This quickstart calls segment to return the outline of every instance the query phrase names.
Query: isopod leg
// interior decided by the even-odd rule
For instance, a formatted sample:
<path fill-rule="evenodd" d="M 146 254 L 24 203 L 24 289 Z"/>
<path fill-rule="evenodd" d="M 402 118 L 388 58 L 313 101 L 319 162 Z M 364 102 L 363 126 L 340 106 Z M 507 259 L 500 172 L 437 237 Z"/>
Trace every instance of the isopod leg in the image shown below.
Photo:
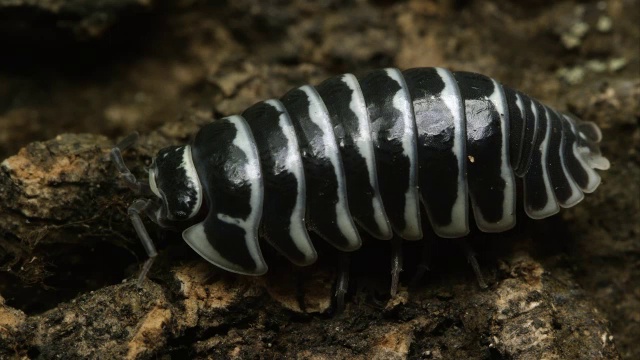
<path fill-rule="evenodd" d="M 126 165 L 122 156 L 122 152 L 132 146 L 137 140 L 139 136 L 137 132 L 134 132 L 126 137 L 113 148 L 111 149 L 110 156 L 112 161 L 120 174 L 125 180 L 128 187 L 137 193 L 146 194 L 151 194 L 148 184 L 139 182 Z"/>
<path fill-rule="evenodd" d="M 468 262 L 472 268 L 476 276 L 478 284 L 479 284 L 480 288 L 484 289 L 488 288 L 481 271 L 475 254 L 468 242 L 462 238 L 460 243 L 467 258 Z"/>
<path fill-rule="evenodd" d="M 335 296 L 336 306 L 335 313 L 337 314 L 341 313 L 344 309 L 344 302 L 345 294 L 347 293 L 349 284 L 349 273 L 350 261 L 349 254 L 345 253 L 341 253 L 340 256 L 339 270 L 338 276 L 336 280 L 335 291 Z"/>
<path fill-rule="evenodd" d="M 398 289 L 399 283 L 400 271 L 401 273 L 403 265 L 402 252 L 402 239 L 398 237 L 395 237 L 391 239 L 392 252 L 391 265 L 391 286 L 390 293 L 392 297 L 396 295 Z"/>
<path fill-rule="evenodd" d="M 128 213 L 135 230 L 143 245 L 148 256 L 148 258 L 143 266 L 138 278 L 138 286 L 141 286 L 152 265 L 157 253 L 155 246 L 144 225 L 141 218 L 141 214 L 143 214 L 149 205 L 150 201 L 139 199 L 134 201 L 132 205 L 128 209 Z"/>

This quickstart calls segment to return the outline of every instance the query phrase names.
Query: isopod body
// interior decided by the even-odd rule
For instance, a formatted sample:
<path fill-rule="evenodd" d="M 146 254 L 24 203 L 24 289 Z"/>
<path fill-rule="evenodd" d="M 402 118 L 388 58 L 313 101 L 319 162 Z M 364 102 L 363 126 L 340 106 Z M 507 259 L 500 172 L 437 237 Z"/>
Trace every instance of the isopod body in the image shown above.
<path fill-rule="evenodd" d="M 469 207 L 478 228 L 485 232 L 503 232 L 515 226 L 516 178 L 523 179 L 525 214 L 534 219 L 549 217 L 564 207 L 572 207 L 597 188 L 601 179 L 594 169 L 606 170 L 610 165 L 597 148 L 602 135 L 596 125 L 563 114 L 486 76 L 465 72 L 453 72 L 440 68 L 417 68 L 404 71 L 388 68 L 371 72 L 358 79 L 350 74 L 333 77 L 316 86 L 305 85 L 290 91 L 281 98 L 259 102 L 240 114 L 213 121 L 202 128 L 190 144 L 162 149 L 156 156 L 148 177 L 151 199 L 139 200 L 129 209 L 133 222 L 151 257 L 156 253 L 139 217 L 144 212 L 158 224 L 183 224 L 183 239 L 203 258 L 227 271 L 258 276 L 268 271 L 258 242 L 261 236 L 296 265 L 312 264 L 317 256 L 307 231 L 312 231 L 341 251 L 352 251 L 361 247 L 361 230 L 382 241 L 396 236 L 410 241 L 422 238 L 421 203 L 436 234 L 445 238 L 461 238 L 470 232 Z M 134 179 L 127 178 L 134 189 L 144 188 Z M 128 172 L 121 161 L 115 160 L 123 174 Z"/>

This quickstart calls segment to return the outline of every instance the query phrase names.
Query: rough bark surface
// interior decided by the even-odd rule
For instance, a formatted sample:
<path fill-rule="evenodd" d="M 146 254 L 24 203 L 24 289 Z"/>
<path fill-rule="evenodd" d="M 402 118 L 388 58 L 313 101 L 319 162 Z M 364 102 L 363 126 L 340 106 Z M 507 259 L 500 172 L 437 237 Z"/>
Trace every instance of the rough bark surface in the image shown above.
<path fill-rule="evenodd" d="M 633 359 L 640 358 L 640 49 L 638 1 L 352 1 L 235 1 L 215 6 L 198 1 L 0 1 L 0 96 L 0 271 L 0 359 L 25 358 L 178 358 L 427 359 Z M 519 226 L 511 232 L 489 236 L 474 232 L 467 240 L 475 250 L 490 288 L 480 289 L 457 241 L 436 239 L 406 243 L 402 290 L 389 300 L 389 248 L 386 242 L 371 241 L 351 258 L 351 285 L 344 312 L 335 315 L 331 298 L 340 254 L 319 242 L 320 262 L 308 268 L 296 268 L 263 245 L 271 270 L 266 277 L 252 278 L 223 273 L 196 256 L 176 233 L 151 229 L 161 253 L 147 281 L 139 287 L 134 280 L 145 256 L 125 213 L 133 198 L 108 160 L 108 150 L 117 139 L 137 129 L 144 135 L 124 158 L 140 178 L 158 148 L 188 141 L 201 125 L 223 115 L 238 113 L 256 101 L 282 95 L 289 88 L 343 72 L 361 73 L 381 66 L 439 66 L 485 73 L 560 109 L 567 109 L 600 125 L 604 133 L 603 152 L 613 163 L 600 188 L 577 206 L 545 221 L 531 221 L 519 212 Z M 419 284 L 407 288 L 425 245 L 431 254 L 430 269 Z"/>

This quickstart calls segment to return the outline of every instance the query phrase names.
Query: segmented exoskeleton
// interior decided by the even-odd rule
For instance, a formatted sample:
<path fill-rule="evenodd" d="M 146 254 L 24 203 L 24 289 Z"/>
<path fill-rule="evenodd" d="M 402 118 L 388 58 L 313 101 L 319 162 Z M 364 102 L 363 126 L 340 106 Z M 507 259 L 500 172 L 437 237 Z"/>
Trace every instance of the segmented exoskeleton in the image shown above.
<path fill-rule="evenodd" d="M 350 74 L 333 77 L 315 87 L 306 85 L 292 90 L 281 98 L 259 102 L 242 113 L 216 120 L 203 127 L 190 144 L 160 149 L 149 173 L 149 187 L 138 182 L 125 166 L 120 153 L 130 140 L 113 149 L 113 158 L 132 188 L 152 197 L 134 202 L 129 213 L 151 259 L 157 252 L 139 217 L 144 212 L 157 224 L 184 224 L 183 239 L 202 257 L 225 270 L 248 275 L 262 275 L 268 270 L 260 249 L 259 237 L 263 238 L 296 265 L 313 264 L 317 256 L 307 230 L 312 231 L 342 251 L 354 251 L 361 246 L 360 230 L 384 241 L 396 237 L 411 240 L 421 239 L 420 202 L 424 205 L 433 230 L 442 238 L 464 237 L 470 230 L 468 213 L 471 206 L 477 227 L 484 232 L 503 232 L 515 226 L 516 176 L 523 180 L 525 210 L 530 218 L 541 219 L 557 213 L 560 207 L 572 207 L 601 183 L 595 169 L 605 170 L 610 166 L 597 147 L 602 135 L 595 124 L 576 119 L 552 109 L 485 76 L 466 72 L 450 72 L 441 68 L 419 68 L 403 71 L 391 68 L 374 71 L 359 79 Z"/>

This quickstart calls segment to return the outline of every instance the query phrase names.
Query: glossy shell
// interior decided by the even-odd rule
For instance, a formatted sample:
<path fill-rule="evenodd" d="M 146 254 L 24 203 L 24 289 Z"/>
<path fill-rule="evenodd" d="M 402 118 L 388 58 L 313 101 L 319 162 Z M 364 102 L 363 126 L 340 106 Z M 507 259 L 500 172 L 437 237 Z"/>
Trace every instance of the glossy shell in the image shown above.
<path fill-rule="evenodd" d="M 524 208 L 529 217 L 538 219 L 550 216 L 581 201 L 585 193 L 594 191 L 601 179 L 594 169 L 606 169 L 610 166 L 597 147 L 602 135 L 595 124 L 581 121 L 559 112 L 486 76 L 464 72 L 452 72 L 439 68 L 418 68 L 402 71 L 390 68 L 374 71 L 358 79 L 350 74 L 333 77 L 315 87 L 307 85 L 291 90 L 281 98 L 259 102 L 242 113 L 211 122 L 200 130 L 191 144 L 171 150 L 176 154 L 171 162 L 176 170 L 173 175 L 160 156 L 155 159 L 158 167 L 164 169 L 152 182 L 152 188 L 183 214 L 205 213 L 207 218 L 183 231 L 184 240 L 204 258 L 221 268 L 241 274 L 260 275 L 268 270 L 260 249 L 259 237 L 263 238 L 294 263 L 300 265 L 313 263 L 317 256 L 307 231 L 312 231 L 340 250 L 353 251 L 361 246 L 360 231 L 385 241 L 395 236 L 408 240 L 421 239 L 420 201 L 437 236 L 448 238 L 462 237 L 470 232 L 469 211 L 473 211 L 476 227 L 485 232 L 503 232 L 515 226 L 516 178 L 524 183 Z M 164 177 L 178 177 L 170 181 Z"/>

